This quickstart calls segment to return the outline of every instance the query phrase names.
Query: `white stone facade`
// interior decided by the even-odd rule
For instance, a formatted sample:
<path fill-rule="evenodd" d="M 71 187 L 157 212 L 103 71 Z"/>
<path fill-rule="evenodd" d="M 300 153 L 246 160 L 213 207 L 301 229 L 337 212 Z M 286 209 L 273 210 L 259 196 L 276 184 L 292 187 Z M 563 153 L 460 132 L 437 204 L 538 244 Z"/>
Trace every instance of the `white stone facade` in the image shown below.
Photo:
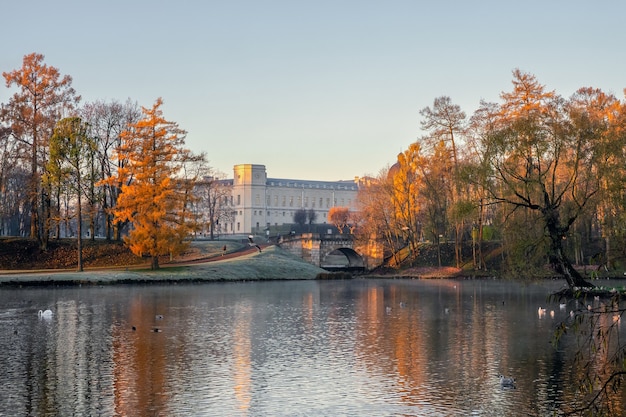
<path fill-rule="evenodd" d="M 315 224 L 329 224 L 328 213 L 331 207 L 347 207 L 351 210 L 356 210 L 356 200 L 358 189 L 358 179 L 341 181 L 326 181 L 268 178 L 265 165 L 251 164 L 240 164 L 234 166 L 232 185 L 232 222 L 227 229 L 230 233 L 251 233 L 264 234 L 270 232 L 274 234 L 282 225 L 294 223 L 294 214 L 298 209 L 314 210 L 316 214 Z"/>

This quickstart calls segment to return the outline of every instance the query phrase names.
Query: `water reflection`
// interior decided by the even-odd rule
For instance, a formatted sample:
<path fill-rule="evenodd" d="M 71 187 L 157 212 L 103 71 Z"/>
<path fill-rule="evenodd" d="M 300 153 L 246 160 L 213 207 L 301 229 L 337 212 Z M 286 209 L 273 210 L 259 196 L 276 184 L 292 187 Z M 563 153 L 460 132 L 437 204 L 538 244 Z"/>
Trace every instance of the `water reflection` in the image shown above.
<path fill-rule="evenodd" d="M 240 416 L 279 415 L 549 415 L 561 405 L 575 402 L 574 383 L 578 375 L 568 367 L 574 339 L 556 349 L 550 343 L 556 323 L 567 318 L 570 310 L 546 303 L 546 295 L 561 284 L 552 282 L 524 284 L 490 281 L 379 281 L 355 280 L 322 282 L 300 281 L 157 286 L 127 286 L 96 288 L 4 289 L 0 294 L 0 378 L 0 415 L 109 415 L 122 416 L 229 415 Z M 517 390 L 502 390 L 496 377 L 501 373 L 517 378 Z M 38 319 L 37 311 L 46 307 L 55 311 L 51 320 Z M 600 368 L 609 358 L 600 354 L 593 359 Z M 615 398 L 615 406 L 623 409 L 623 397 Z M 545 306 L 546 314 L 538 314 L 538 306 Z M 614 322 L 611 316 L 606 315 L 607 326 Z"/>

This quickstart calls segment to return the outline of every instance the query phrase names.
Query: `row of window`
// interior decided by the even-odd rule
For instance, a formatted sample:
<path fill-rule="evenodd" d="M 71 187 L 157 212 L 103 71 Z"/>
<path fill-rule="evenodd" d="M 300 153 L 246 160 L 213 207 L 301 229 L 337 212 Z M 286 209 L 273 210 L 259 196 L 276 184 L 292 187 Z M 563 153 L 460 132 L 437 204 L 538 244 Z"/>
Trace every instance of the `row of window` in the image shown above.
<path fill-rule="evenodd" d="M 256 216 L 261 216 L 263 215 L 263 211 L 261 210 L 254 210 L 253 215 Z M 274 214 L 275 217 L 281 216 L 281 212 L 276 211 Z M 323 218 L 326 218 L 327 213 L 326 212 L 322 212 L 321 214 Z M 287 212 L 283 211 L 282 212 L 282 217 L 287 217 Z M 269 217 L 271 216 L 271 212 L 267 210 L 267 216 Z M 289 213 L 289 217 L 290 216 L 294 215 L 291 213 Z M 242 213 L 240 210 L 239 214 L 241 215 Z"/>
<path fill-rule="evenodd" d="M 278 182 L 273 181 L 269 181 L 269 186 L 276 186 L 280 187 L 284 186 L 292 188 L 305 188 L 328 189 L 347 190 L 356 191 L 356 184 L 345 185 L 337 184 L 338 185 L 322 184 L 317 183 L 315 184 L 309 183 L 287 182 L 284 183 L 280 181 Z"/>
<path fill-rule="evenodd" d="M 319 208 L 330 208 L 338 205 L 344 208 L 346 200 L 343 198 L 338 199 L 327 197 L 326 198 L 320 197 L 319 198 L 305 196 L 303 199 L 301 196 L 296 197 L 292 196 L 282 196 L 282 198 L 274 194 L 272 206 L 272 198 L 269 194 L 266 198 L 266 205 L 269 207 L 290 207 Z M 258 193 L 255 197 L 255 205 L 259 206 L 261 203 L 261 198 Z M 241 195 L 237 195 L 236 202 L 237 200 L 237 205 L 241 205 Z M 349 208 L 352 204 L 352 199 L 347 199 L 347 205 Z"/>

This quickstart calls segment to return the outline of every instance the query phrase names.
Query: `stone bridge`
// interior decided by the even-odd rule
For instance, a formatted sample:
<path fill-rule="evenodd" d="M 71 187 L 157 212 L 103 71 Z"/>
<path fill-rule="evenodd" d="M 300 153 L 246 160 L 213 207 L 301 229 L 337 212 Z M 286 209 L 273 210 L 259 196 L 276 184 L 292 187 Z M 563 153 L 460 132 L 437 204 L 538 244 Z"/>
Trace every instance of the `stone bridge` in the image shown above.
<path fill-rule="evenodd" d="M 292 235 L 281 237 L 279 244 L 282 248 L 300 257 L 310 263 L 328 270 L 362 270 L 371 269 L 382 262 L 382 256 L 376 256 L 377 250 L 372 251 L 371 248 L 355 248 L 354 235 L 344 234 L 321 235 L 319 234 L 307 233 L 299 235 Z"/>

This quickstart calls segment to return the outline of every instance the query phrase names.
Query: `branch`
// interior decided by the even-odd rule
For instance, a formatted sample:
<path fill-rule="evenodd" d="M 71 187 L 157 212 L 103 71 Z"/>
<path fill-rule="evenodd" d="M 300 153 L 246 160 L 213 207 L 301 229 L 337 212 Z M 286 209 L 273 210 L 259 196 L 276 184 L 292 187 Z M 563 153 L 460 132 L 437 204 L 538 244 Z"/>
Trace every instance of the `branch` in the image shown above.
<path fill-rule="evenodd" d="M 591 409 L 603 394 L 607 391 L 609 383 L 613 380 L 618 377 L 622 377 L 626 375 L 626 371 L 618 371 L 611 374 L 609 378 L 606 380 L 602 386 L 589 402 L 584 406 L 565 413 L 566 416 L 575 415 L 573 414 L 578 414 Z"/>

